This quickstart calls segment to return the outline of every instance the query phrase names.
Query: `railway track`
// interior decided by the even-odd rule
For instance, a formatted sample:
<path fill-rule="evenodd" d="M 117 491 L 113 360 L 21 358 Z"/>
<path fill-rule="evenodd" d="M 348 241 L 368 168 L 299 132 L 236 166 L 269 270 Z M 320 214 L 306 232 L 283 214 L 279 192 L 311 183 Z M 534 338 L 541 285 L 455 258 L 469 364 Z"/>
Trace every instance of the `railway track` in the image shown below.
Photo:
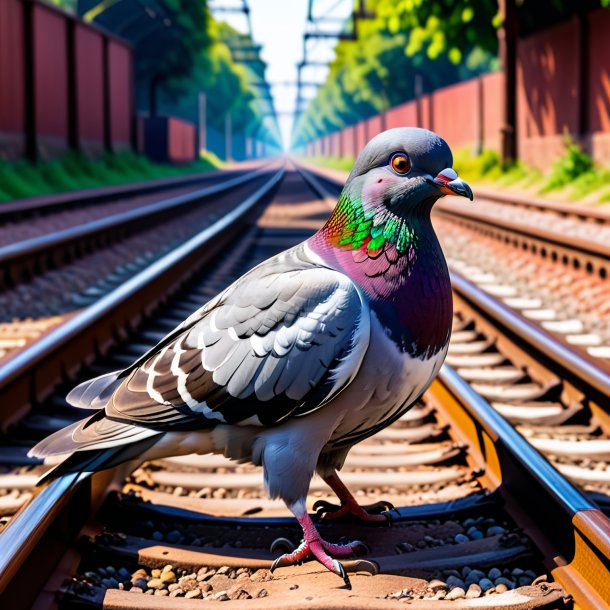
<path fill-rule="evenodd" d="M 58 323 L 65 321 L 77 310 L 88 305 L 212 222 L 233 205 L 235 191 L 241 189 L 244 194 L 263 178 L 264 171 L 228 172 L 229 176 L 215 175 L 178 189 L 173 181 L 171 193 L 165 188 L 161 197 L 158 188 L 145 196 L 122 196 L 116 201 L 91 205 L 91 201 L 81 198 L 78 206 L 71 210 L 10 222 L 3 227 L 0 239 L 0 284 L 3 289 L 0 295 L 0 360 L 22 348 Z M 2 243 L 4 238 L 22 235 L 21 226 L 26 226 L 35 236 L 10 243 Z M 96 193 L 91 198 L 97 201 L 102 197 Z M 76 206 L 76 199 L 69 200 Z"/>
<path fill-rule="evenodd" d="M 231 213 L 15 357 L 0 373 L 1 417 L 5 434 L 0 452 L 5 471 L 1 499 L 19 493 L 34 494 L 0 533 L 0 603 L 6 607 L 49 607 L 160 608 L 220 607 L 285 608 L 392 608 L 405 601 L 415 608 L 564 608 L 575 602 L 582 608 L 603 608 L 610 602 L 607 586 L 610 550 L 608 520 L 593 501 L 565 479 L 503 417 L 495 396 L 484 388 L 494 388 L 505 397 L 513 385 L 522 401 L 507 405 L 524 413 L 531 409 L 544 424 L 568 423 L 590 405 L 577 404 L 578 387 L 534 365 L 534 357 L 475 315 L 477 307 L 458 307 L 448 365 L 423 400 L 395 425 L 355 448 L 346 466 L 345 479 L 363 504 L 384 498 L 396 505 L 391 526 L 379 528 L 352 523 L 322 524 L 322 533 L 333 541 L 344 535 L 365 540 L 371 552 L 346 564 L 353 586 L 352 592 L 338 587 L 341 582 L 314 562 L 268 574 L 271 563 L 282 550 L 298 544 L 299 530 L 282 505 L 264 498 L 261 475 L 255 468 L 208 456 L 191 456 L 125 467 L 78 482 L 79 476 L 65 477 L 35 492 L 31 486 L 41 467 L 26 458 L 27 449 L 42 436 L 82 415 L 65 404 L 63 396 L 78 379 L 124 366 L 223 287 L 259 261 L 299 241 L 318 228 L 329 210 L 326 203 L 313 195 L 299 174 L 291 170 L 277 189 L 282 175 L 277 173 Z M 567 402 L 527 406 L 523 394 L 540 386 L 539 399 L 564 395 Z M 314 480 L 308 504 L 333 498 L 319 481 Z M 245 223 L 277 190 L 273 199 L 255 225 Z M 506 409 L 503 414 L 516 423 L 533 422 Z M 223 244 L 226 251 L 222 259 L 213 256 Z"/>

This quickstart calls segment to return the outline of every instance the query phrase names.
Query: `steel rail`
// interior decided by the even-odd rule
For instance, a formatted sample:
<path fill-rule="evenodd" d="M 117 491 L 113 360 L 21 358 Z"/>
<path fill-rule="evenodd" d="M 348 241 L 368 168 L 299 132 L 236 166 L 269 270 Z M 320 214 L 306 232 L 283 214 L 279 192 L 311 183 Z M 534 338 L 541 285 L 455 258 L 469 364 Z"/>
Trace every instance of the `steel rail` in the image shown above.
<path fill-rule="evenodd" d="M 25 562 L 33 545 L 44 535 L 49 525 L 56 517 L 68 494 L 75 489 L 77 482 L 84 479 L 85 475 L 74 473 L 54 480 L 40 491 L 33 499 L 24 506 L 18 514 L 6 527 L 0 535 L 0 592 L 4 590 L 21 565 Z"/>
<path fill-rule="evenodd" d="M 214 185 L 112 215 L 83 224 L 0 247 L 0 265 L 7 267 L 19 261 L 27 260 L 60 247 L 97 236 L 118 228 L 125 228 L 139 221 L 150 219 L 184 207 L 198 201 L 203 201 L 215 195 L 225 193 L 243 184 L 260 178 L 260 172 L 255 170 L 245 174 Z"/>
<path fill-rule="evenodd" d="M 438 378 L 454 396 L 459 399 L 462 406 L 481 426 L 494 441 L 497 447 L 501 443 L 527 473 L 533 482 L 542 489 L 546 490 L 553 500 L 570 518 L 579 510 L 597 510 L 597 506 L 589 500 L 572 484 L 551 465 L 545 457 L 541 454 L 503 417 L 480 395 L 448 364 L 443 364 Z"/>

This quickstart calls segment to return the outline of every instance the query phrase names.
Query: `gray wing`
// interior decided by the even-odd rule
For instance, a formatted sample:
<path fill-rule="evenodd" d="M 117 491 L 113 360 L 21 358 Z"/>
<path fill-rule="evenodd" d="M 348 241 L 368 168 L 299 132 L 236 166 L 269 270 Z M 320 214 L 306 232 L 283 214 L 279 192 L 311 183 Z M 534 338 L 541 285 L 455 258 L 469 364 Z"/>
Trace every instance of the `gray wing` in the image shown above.
<path fill-rule="evenodd" d="M 306 257 L 304 249 L 300 248 L 287 251 L 257 267 L 188 319 L 133 367 L 120 374 L 104 407 L 109 418 L 161 430 L 193 428 L 223 422 L 271 425 L 291 416 L 303 415 L 318 408 L 348 385 L 356 374 L 368 346 L 369 334 L 369 314 L 367 306 L 353 282 L 342 273 L 317 265 Z"/>

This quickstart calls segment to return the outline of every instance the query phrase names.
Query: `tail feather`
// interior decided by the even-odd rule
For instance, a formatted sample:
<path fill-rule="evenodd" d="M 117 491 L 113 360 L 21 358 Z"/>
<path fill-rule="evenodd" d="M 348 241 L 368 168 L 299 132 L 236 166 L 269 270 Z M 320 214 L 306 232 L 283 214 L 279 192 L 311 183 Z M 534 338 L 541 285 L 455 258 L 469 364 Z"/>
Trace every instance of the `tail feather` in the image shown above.
<path fill-rule="evenodd" d="M 89 409 L 103 409 L 108 401 L 116 389 L 122 381 L 119 377 L 122 371 L 114 371 L 86 381 L 73 388 L 66 397 L 67 402 L 73 406 L 78 408 Z"/>
<path fill-rule="evenodd" d="M 97 471 L 109 468 L 139 457 L 157 442 L 157 437 L 151 437 L 132 443 L 112 448 L 75 451 L 64 460 L 46 473 L 37 481 L 39 485 L 49 480 L 71 473 L 77 472 L 90 474 Z"/>
<path fill-rule="evenodd" d="M 114 421 L 105 417 L 104 411 L 100 411 L 85 419 L 76 422 L 52 434 L 41 441 L 27 453 L 31 457 L 44 458 L 50 456 L 90 450 L 110 449 L 133 443 L 162 434 L 161 432 L 127 423 Z"/>

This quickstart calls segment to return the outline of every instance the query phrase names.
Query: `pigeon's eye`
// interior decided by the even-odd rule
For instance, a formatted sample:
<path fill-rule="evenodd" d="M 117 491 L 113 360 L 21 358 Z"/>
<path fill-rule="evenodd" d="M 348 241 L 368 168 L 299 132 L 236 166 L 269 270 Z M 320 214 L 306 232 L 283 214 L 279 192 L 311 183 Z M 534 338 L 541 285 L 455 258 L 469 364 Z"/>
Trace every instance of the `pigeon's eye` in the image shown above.
<path fill-rule="evenodd" d="M 409 172 L 411 168 L 411 163 L 409 158 L 407 154 L 401 153 L 396 153 L 391 157 L 390 164 L 394 171 L 399 174 L 405 174 Z"/>

